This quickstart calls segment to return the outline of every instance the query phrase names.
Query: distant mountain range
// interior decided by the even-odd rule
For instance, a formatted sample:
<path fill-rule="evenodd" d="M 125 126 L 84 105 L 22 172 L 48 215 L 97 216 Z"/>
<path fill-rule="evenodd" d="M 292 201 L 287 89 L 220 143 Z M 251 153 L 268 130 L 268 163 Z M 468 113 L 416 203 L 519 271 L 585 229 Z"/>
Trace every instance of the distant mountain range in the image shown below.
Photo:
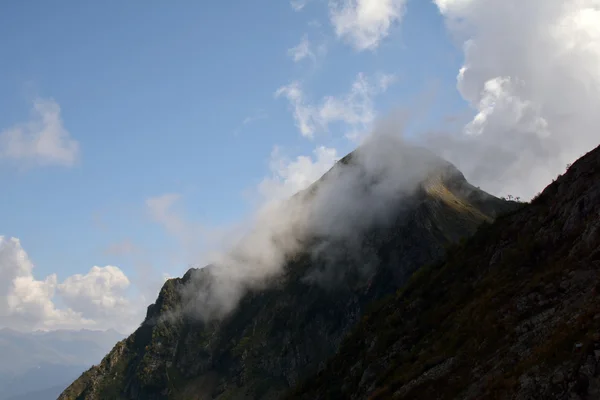
<path fill-rule="evenodd" d="M 90 366 L 99 362 L 105 353 L 113 347 L 115 343 L 122 339 L 123 335 L 113 330 L 104 331 L 82 330 L 68 330 L 25 332 L 21 332 L 5 328 L 0 330 L 0 400 L 18 400 L 51 399 L 56 398 L 69 382 L 76 378 Z"/>

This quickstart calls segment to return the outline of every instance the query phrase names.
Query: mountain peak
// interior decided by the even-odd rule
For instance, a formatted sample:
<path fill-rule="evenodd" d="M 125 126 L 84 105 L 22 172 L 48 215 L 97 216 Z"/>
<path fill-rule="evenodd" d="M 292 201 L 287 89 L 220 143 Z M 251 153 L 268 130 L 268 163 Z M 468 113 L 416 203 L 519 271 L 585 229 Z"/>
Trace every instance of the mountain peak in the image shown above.
<path fill-rule="evenodd" d="M 452 399 L 597 398 L 600 382 L 597 373 L 600 348 L 600 304 L 598 298 L 600 270 L 600 146 L 577 161 L 529 204 L 523 206 L 487 225 L 462 244 L 451 249 L 445 259 L 419 271 L 397 295 L 377 303 L 345 340 L 339 351 L 318 374 L 305 381 L 289 398 L 315 400 L 331 398 L 366 399 Z"/>
<path fill-rule="evenodd" d="M 417 268 L 440 259 L 449 245 L 474 232 L 481 223 L 492 220 L 496 214 L 514 206 L 470 186 L 455 167 L 424 149 L 408 147 L 399 141 L 369 141 L 341 160 L 317 182 L 282 205 L 274 215 L 269 215 L 229 257 L 211 266 L 188 271 L 183 278 L 170 279 L 164 285 L 155 304 L 149 306 L 146 320 L 134 334 L 116 346 L 100 365 L 87 372 L 61 395 L 60 400 L 124 397 L 156 399 L 187 398 L 200 389 L 213 398 L 239 397 L 262 398 L 278 396 L 317 370 L 327 358 L 335 353 L 343 337 L 360 318 L 367 304 L 396 291 Z"/>

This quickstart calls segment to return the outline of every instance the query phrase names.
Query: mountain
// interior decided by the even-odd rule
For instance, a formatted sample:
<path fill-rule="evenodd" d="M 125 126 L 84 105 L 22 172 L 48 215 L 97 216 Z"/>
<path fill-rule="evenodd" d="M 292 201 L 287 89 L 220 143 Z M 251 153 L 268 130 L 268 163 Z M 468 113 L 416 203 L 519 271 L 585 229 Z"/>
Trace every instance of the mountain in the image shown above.
<path fill-rule="evenodd" d="M 492 221 L 498 213 L 514 209 L 518 205 L 495 198 L 470 185 L 455 167 L 422 149 L 399 147 L 392 142 L 381 146 L 363 147 L 340 160 L 323 178 L 291 199 L 283 216 L 310 209 L 313 214 L 300 214 L 299 225 L 291 227 L 294 232 L 308 226 L 300 247 L 290 246 L 285 235 L 273 235 L 272 241 L 292 250 L 285 255 L 284 266 L 279 273 L 266 276 L 260 283 L 247 288 L 237 305 L 220 318 L 200 318 L 181 313 L 191 288 L 201 294 L 201 300 L 193 303 L 195 310 L 205 315 L 217 300 L 235 295 L 233 291 L 222 292 L 223 266 L 212 266 L 187 272 L 183 278 L 169 280 L 163 287 L 155 304 L 149 307 L 145 321 L 134 334 L 116 345 L 100 364 L 87 371 L 61 394 L 60 400 L 107 399 L 277 399 L 299 382 L 322 368 L 326 360 L 336 352 L 344 336 L 360 319 L 367 304 L 399 289 L 417 268 L 440 259 L 448 246 L 474 233 L 480 224 Z M 298 201 L 303 207 L 293 206 Z"/>
<path fill-rule="evenodd" d="M 600 397 L 600 147 L 581 157 L 529 204 L 480 227 L 479 231 L 464 243 L 449 250 L 446 260 L 419 270 L 406 285 L 367 313 L 344 341 L 339 351 L 318 374 L 304 381 L 288 398 L 298 399 L 595 399 Z"/>
<path fill-rule="evenodd" d="M 108 331 L 97 331 L 85 330 L 73 331 L 67 330 L 27 332 L 20 332 L 6 328 L 0 330 L 0 391 L 0 400 L 38 390 L 44 390 L 61 384 L 63 388 L 84 371 L 97 362 L 124 336 L 112 330 Z M 59 394 L 54 389 L 55 397 Z"/>

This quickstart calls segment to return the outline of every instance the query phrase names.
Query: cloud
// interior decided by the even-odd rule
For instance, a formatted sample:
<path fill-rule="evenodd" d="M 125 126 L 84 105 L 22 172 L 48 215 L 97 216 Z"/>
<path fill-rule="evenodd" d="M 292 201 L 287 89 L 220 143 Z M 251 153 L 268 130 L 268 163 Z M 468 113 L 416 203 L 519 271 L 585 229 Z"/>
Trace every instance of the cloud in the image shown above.
<path fill-rule="evenodd" d="M 325 96 L 318 105 L 311 104 L 306 98 L 300 83 L 296 81 L 280 88 L 276 91 L 275 96 L 287 98 L 290 104 L 298 128 L 301 134 L 308 138 L 313 138 L 315 133 L 327 131 L 331 123 L 340 122 L 345 125 L 347 137 L 356 137 L 370 128 L 375 119 L 376 115 L 374 108 L 374 98 L 379 94 L 384 93 L 395 80 L 395 76 L 388 74 L 378 74 L 374 77 L 368 78 L 363 73 L 359 73 L 352 85 L 350 92 L 341 96 Z"/>
<path fill-rule="evenodd" d="M 275 147 L 272 152 L 269 165 L 270 167 L 271 176 L 263 180 L 259 186 L 259 192 L 265 201 L 282 200 L 304 189 L 317 180 L 332 167 L 338 157 L 336 149 L 320 146 L 313 151 L 314 157 L 306 156 L 299 156 L 295 159 L 291 160 L 284 156 L 279 147 Z"/>
<path fill-rule="evenodd" d="M 33 274 L 34 265 L 23 248 L 19 239 L 0 236 L 0 327 L 8 327 L 25 330 L 44 329 L 75 329 L 84 328 L 105 329 L 112 328 L 123 332 L 130 331 L 143 319 L 144 305 L 131 302 L 125 298 L 124 291 L 130 284 L 124 273 L 118 268 L 113 266 L 101 267 L 94 267 L 85 275 L 72 275 L 59 284 L 56 274 L 52 274 L 43 280 L 37 280 Z M 55 299 L 62 303 L 68 307 L 58 307 Z"/>
<path fill-rule="evenodd" d="M 288 50 L 288 55 L 292 58 L 294 62 L 299 62 L 306 58 L 308 58 L 315 61 L 316 57 L 311 48 L 311 45 L 307 35 L 304 35 L 298 45 Z"/>
<path fill-rule="evenodd" d="M 65 304 L 71 309 L 97 321 L 109 320 L 113 318 L 123 317 L 123 314 L 128 312 L 131 305 L 125 294 L 131 283 L 125 274 L 118 267 L 112 266 L 107 266 L 103 267 L 93 266 L 86 275 L 77 274 L 70 276 L 62 283 L 58 285 L 58 292 Z"/>
<path fill-rule="evenodd" d="M 291 0 L 290 3 L 291 7 L 297 12 L 303 10 L 310 0 Z"/>
<path fill-rule="evenodd" d="M 405 12 L 405 8 L 406 0 L 330 0 L 329 5 L 331 22 L 338 37 L 348 42 L 358 51 L 369 50 L 373 50 L 378 47 L 382 39 L 388 36 L 393 25 L 400 22 Z"/>
<path fill-rule="evenodd" d="M 32 117 L 30 121 L 15 125 L 0 132 L 0 158 L 13 161 L 42 166 L 49 165 L 71 166 L 75 164 L 79 156 L 79 143 L 71 138 L 69 132 L 64 128 L 59 105 L 52 99 L 37 98 L 33 104 Z"/>
<path fill-rule="evenodd" d="M 464 128 L 462 137 L 452 140 L 441 141 L 438 145 L 443 155 L 458 165 L 474 182 L 497 194 L 510 194 L 529 199 L 564 170 L 566 165 L 599 144 L 600 108 L 600 3 L 596 0 L 533 0 L 525 2 L 516 0 L 435 0 L 454 36 L 463 43 L 464 63 L 458 74 L 457 87 L 461 95 L 475 109 L 475 116 Z"/>
<path fill-rule="evenodd" d="M 306 137 L 312 138 L 317 128 L 316 128 L 314 119 L 316 114 L 318 114 L 317 110 L 312 106 L 306 104 L 303 91 L 299 82 L 295 81 L 286 86 L 280 87 L 275 94 L 276 97 L 285 96 L 291 104 L 296 124 L 302 135 Z"/>

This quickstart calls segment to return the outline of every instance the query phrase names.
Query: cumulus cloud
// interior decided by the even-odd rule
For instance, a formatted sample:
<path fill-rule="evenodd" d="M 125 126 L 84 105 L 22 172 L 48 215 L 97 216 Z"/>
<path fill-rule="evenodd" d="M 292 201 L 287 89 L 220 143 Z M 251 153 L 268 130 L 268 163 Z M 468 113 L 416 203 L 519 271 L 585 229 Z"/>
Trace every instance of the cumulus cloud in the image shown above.
<path fill-rule="evenodd" d="M 30 121 L 15 125 L 0 132 L 0 159 L 4 159 L 34 165 L 52 165 L 71 166 L 75 164 L 79 155 L 79 143 L 72 139 L 62 123 L 60 106 L 52 99 L 37 98 L 33 104 L 32 116 Z"/>
<path fill-rule="evenodd" d="M 577 158 L 599 144 L 600 107 L 600 2 L 596 0 L 533 0 L 525 2 L 516 0 L 436 0 L 439 9 L 446 19 L 448 28 L 463 45 L 464 63 L 458 74 L 457 87 L 461 95 L 475 109 L 475 116 L 465 127 L 461 135 L 454 138 L 444 137 L 434 145 L 446 157 L 457 164 L 474 182 L 498 194 L 513 194 L 527 199 L 538 192 Z"/>
<path fill-rule="evenodd" d="M 121 270 L 114 266 L 94 267 L 85 275 L 72 275 L 59 284 L 56 274 L 52 274 L 43 280 L 36 279 L 33 274 L 34 265 L 23 248 L 19 239 L 0 236 L 0 327 L 8 327 L 25 330 L 42 329 L 74 329 L 83 328 L 106 329 L 111 328 L 123 331 L 130 331 L 143 317 L 143 305 L 136 305 L 125 298 L 125 291 L 131 283 Z M 56 300 L 57 300 L 67 307 L 58 307 Z"/>
<path fill-rule="evenodd" d="M 325 96 L 318 105 L 313 104 L 307 99 L 300 83 L 296 81 L 280 88 L 275 93 L 276 97 L 285 97 L 289 101 L 296 125 L 302 135 L 308 138 L 313 138 L 316 133 L 328 131 L 330 124 L 337 122 L 344 123 L 346 130 L 346 136 L 354 138 L 367 131 L 373 123 L 376 117 L 374 106 L 374 100 L 376 96 L 386 91 L 395 80 L 395 76 L 390 74 L 378 74 L 370 78 L 360 72 L 353 83 L 349 93 L 339 96 Z"/>
<path fill-rule="evenodd" d="M 95 320 L 103 320 L 112 318 L 117 315 L 121 314 L 130 307 L 130 303 L 126 296 L 126 290 L 130 287 L 130 282 L 126 275 L 118 267 L 112 266 L 107 266 L 103 267 L 93 266 L 86 275 L 78 274 L 70 276 L 62 283 L 58 285 L 58 291 L 64 303 L 71 309 Z"/>
<path fill-rule="evenodd" d="M 338 37 L 350 43 L 355 49 L 360 51 L 367 50 L 372 50 L 378 47 L 382 39 L 388 36 L 393 25 L 400 22 L 404 14 L 405 10 L 406 0 L 329 0 L 330 15 L 330 19 L 333 26 Z"/>

